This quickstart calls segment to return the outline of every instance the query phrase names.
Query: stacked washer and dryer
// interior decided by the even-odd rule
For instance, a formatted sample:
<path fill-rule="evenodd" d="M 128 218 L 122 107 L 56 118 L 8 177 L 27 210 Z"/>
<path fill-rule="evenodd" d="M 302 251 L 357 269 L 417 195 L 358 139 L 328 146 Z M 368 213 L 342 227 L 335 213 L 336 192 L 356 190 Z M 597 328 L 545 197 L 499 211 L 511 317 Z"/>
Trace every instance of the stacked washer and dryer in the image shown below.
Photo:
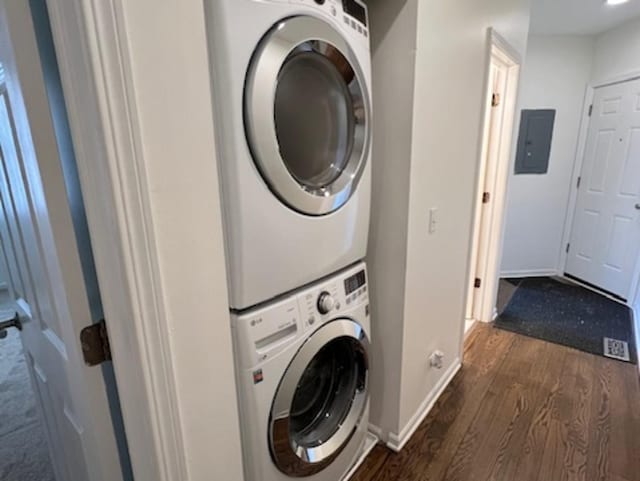
<path fill-rule="evenodd" d="M 206 0 L 225 226 L 225 237 L 233 336 L 246 481 L 281 481 L 303 477 L 313 481 L 336 481 L 342 479 L 362 453 L 368 425 L 369 334 L 370 330 L 367 275 L 364 262 L 369 227 L 371 134 L 370 59 L 367 11 L 361 0 Z"/>

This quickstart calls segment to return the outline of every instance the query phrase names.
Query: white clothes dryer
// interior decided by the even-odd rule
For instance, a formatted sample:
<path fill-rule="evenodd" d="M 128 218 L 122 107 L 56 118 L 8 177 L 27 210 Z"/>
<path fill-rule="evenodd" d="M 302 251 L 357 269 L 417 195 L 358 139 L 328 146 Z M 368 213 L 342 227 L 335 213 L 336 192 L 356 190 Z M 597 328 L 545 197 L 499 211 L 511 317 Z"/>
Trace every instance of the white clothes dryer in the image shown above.
<path fill-rule="evenodd" d="M 359 0 L 206 0 L 212 76 L 212 87 L 225 223 L 225 231 L 231 308 L 243 310 L 310 283 L 364 258 L 366 251 L 370 208 L 371 84 L 367 10 Z"/>
<path fill-rule="evenodd" d="M 312 481 L 340 481 L 358 459 L 362 451 L 367 431 L 369 406 L 369 307 L 365 264 L 359 263 L 337 275 L 260 309 L 252 310 L 232 318 L 232 323 L 245 473 L 245 481 L 285 481 L 300 477 Z"/>

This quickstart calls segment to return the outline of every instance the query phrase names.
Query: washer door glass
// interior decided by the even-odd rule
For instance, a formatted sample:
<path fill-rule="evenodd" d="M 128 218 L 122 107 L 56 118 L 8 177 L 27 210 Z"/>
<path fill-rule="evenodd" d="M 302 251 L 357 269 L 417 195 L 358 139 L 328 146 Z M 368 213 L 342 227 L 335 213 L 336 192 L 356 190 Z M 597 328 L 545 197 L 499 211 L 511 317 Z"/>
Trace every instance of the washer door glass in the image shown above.
<path fill-rule="evenodd" d="M 340 338 L 330 342 L 314 357 L 305 370 L 297 386 L 291 407 L 290 418 L 290 437 L 296 446 L 311 448 L 318 446 L 333 436 L 347 417 L 356 393 L 364 389 L 365 374 L 363 362 L 356 341 L 350 338 Z"/>
<path fill-rule="evenodd" d="M 254 55 L 248 74 L 245 89 L 245 123 L 250 150 L 258 168 L 267 184 L 280 200 L 297 211 L 311 215 L 324 215 L 334 211 L 346 203 L 357 187 L 369 154 L 370 136 L 370 110 L 364 77 L 353 51 L 341 35 L 326 22 L 312 17 L 300 16 L 283 20 L 266 35 Z"/>
<path fill-rule="evenodd" d="M 366 405 L 367 398 L 368 362 L 367 353 L 368 341 L 359 325 L 350 320 L 336 320 L 320 328 L 301 348 L 284 375 L 274 399 L 270 425 L 270 435 L 272 456 L 278 469 L 291 476 L 309 476 L 325 468 L 344 448 L 355 432 Z"/>

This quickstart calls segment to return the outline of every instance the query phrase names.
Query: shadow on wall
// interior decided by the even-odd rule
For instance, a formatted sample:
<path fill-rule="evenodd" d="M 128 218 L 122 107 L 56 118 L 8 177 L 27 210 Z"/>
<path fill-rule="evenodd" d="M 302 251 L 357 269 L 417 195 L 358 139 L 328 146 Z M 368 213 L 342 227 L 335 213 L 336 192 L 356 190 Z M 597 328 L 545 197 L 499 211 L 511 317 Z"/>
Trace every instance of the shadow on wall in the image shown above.
<path fill-rule="evenodd" d="M 370 10 L 376 8 L 376 18 L 375 28 L 370 28 L 371 34 L 371 48 L 373 56 L 388 33 L 409 0 L 396 0 L 392 1 L 384 0 L 372 0 L 367 3 Z"/>

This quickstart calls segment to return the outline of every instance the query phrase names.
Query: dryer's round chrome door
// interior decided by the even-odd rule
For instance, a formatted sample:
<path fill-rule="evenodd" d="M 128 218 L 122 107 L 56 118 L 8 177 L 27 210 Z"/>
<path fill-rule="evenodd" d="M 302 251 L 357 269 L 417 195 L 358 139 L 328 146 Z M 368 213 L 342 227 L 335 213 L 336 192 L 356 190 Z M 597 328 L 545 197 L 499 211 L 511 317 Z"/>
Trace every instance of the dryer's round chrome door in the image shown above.
<path fill-rule="evenodd" d="M 308 215 L 324 215 L 337 209 L 346 203 L 356 188 L 367 159 L 370 142 L 370 109 L 362 71 L 349 45 L 337 31 L 327 23 L 314 17 L 300 16 L 284 20 L 275 26 L 263 39 L 255 54 L 248 73 L 245 91 L 245 124 L 251 152 L 263 177 L 273 192 L 291 208 Z"/>
<path fill-rule="evenodd" d="M 270 449 L 274 463 L 285 474 L 296 477 L 309 476 L 322 470 L 335 459 L 345 447 L 356 431 L 368 399 L 368 340 L 361 326 L 350 319 L 338 319 L 326 324 L 317 330 L 302 346 L 288 367 L 278 387 L 272 406 L 269 428 Z"/>

